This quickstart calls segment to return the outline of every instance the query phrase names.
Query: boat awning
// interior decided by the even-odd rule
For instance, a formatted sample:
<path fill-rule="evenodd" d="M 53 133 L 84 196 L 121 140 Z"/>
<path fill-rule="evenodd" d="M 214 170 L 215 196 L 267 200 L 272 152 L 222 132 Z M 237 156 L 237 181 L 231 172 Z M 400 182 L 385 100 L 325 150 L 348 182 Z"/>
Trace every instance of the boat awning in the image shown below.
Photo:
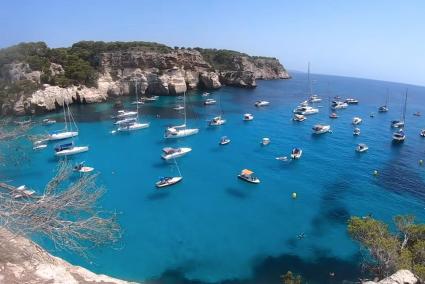
<path fill-rule="evenodd" d="M 165 152 L 167 154 L 174 153 L 176 150 L 175 149 L 170 147 L 167 147 L 162 149 L 164 153 Z"/>
<path fill-rule="evenodd" d="M 249 175 L 253 174 L 253 171 L 252 171 L 248 169 L 243 169 L 241 173 L 244 175 Z"/>

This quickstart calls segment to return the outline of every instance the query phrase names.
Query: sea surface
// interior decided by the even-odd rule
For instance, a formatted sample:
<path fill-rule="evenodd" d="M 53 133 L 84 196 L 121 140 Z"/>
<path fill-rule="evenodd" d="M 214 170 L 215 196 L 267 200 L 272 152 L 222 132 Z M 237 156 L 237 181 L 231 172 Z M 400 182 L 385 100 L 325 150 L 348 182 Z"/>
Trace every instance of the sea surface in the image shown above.
<path fill-rule="evenodd" d="M 123 239 L 113 248 L 106 247 L 89 251 L 89 259 L 55 249 L 49 242 L 42 242 L 52 253 L 96 272 L 128 280 L 161 283 L 281 283 L 280 276 L 289 270 L 302 275 L 311 283 L 339 283 L 343 280 L 356 280 L 361 276 L 359 246 L 347 236 L 346 223 L 350 215 L 363 216 L 370 214 L 389 223 L 396 214 L 415 214 L 419 222 L 425 222 L 425 166 L 419 164 L 420 159 L 425 159 L 425 138 L 419 137 L 420 130 L 425 127 L 425 88 L 387 82 L 312 74 L 314 92 L 323 98 L 319 114 L 309 116 L 305 122 L 292 122 L 292 109 L 308 97 L 307 74 L 294 73 L 292 80 L 259 81 L 256 89 L 224 87 L 211 93 L 211 97 L 222 102 L 213 106 L 204 106 L 200 91 L 187 94 L 187 125 L 201 129 L 197 135 L 176 140 L 164 140 L 163 135 L 166 125 L 182 124 L 183 114 L 171 108 L 183 102 L 174 97 L 161 97 L 158 101 L 141 106 L 142 121 L 150 122 L 149 128 L 126 134 L 110 134 L 114 127 L 110 118 L 116 111 L 112 103 L 73 106 L 72 111 L 78 123 L 80 134 L 75 143 L 90 146 L 90 151 L 70 159 L 72 163 L 84 161 L 99 173 L 98 183 L 108 189 L 101 202 L 101 207 L 119 212 L 119 221 L 123 228 Z M 53 143 L 47 149 L 35 153 L 29 148 L 27 163 L 2 169 L 2 178 L 16 185 L 25 184 L 40 191 L 53 175 L 59 161 L 53 157 Z M 159 177 L 178 174 L 176 166 L 159 158 L 163 147 L 191 146 L 192 152 L 177 160 L 184 179 L 180 184 L 158 191 L 154 186 Z M 401 145 L 392 144 L 390 120 L 400 119 L 406 87 L 408 91 L 406 122 L 407 140 Z M 337 96 L 358 98 L 360 103 L 338 112 L 340 118 L 333 120 L 329 119 L 328 98 Z M 252 169 L 261 180 L 259 185 L 249 184 L 236 178 L 243 168 Z M 302 147 L 303 155 L 300 160 L 288 162 L 277 161 L 276 156 L 289 156 L 293 147 Z M 333 132 L 315 137 L 310 129 L 317 123 L 329 123 Z M 208 127 L 207 120 L 221 113 L 228 122 L 222 127 Z M 351 120 L 356 115 L 363 119 L 360 137 L 353 137 Z M 50 127 L 38 126 L 32 132 L 43 133 L 64 127 L 58 123 Z M 390 94 L 388 113 L 377 113 L 377 107 L 385 103 L 387 89 Z M 356 143 L 367 143 L 369 152 L 361 154 L 355 152 Z M 271 101 L 269 107 L 257 108 L 253 104 L 260 99 Z M 61 111 L 32 119 L 53 118 L 62 120 Z M 229 145 L 219 146 L 218 142 L 225 134 L 232 140 Z M 243 113 L 252 113 L 256 118 L 249 122 L 242 121 Z M 259 145 L 263 136 L 272 139 L 268 146 Z M 134 98 L 123 98 L 128 108 Z M 423 116 L 412 116 L 418 110 Z M 298 195 L 296 199 L 291 198 L 293 191 Z"/>

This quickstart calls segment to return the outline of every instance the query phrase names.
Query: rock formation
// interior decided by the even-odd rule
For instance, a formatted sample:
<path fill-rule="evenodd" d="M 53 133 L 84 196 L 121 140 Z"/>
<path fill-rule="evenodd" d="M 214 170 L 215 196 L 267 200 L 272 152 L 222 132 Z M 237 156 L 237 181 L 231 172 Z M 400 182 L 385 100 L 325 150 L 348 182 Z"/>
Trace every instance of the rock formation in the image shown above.
<path fill-rule="evenodd" d="M 418 278 L 410 271 L 408 270 L 400 270 L 398 271 L 392 275 L 378 282 L 370 281 L 363 282 L 363 284 L 415 284 L 419 282 Z"/>

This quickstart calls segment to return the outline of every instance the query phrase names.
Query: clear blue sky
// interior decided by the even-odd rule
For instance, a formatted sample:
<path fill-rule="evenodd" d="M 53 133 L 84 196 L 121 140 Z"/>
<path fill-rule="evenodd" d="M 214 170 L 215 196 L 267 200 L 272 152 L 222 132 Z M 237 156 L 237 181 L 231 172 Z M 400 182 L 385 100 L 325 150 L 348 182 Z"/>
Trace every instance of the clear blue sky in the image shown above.
<path fill-rule="evenodd" d="M 79 40 L 129 41 L 133 40 L 156 41 L 173 46 L 226 48 L 245 52 L 254 55 L 277 56 L 288 69 L 305 70 L 309 60 L 312 64 L 312 72 L 319 73 L 361 77 L 425 85 L 425 0 L 398 1 L 392 0 L 363 0 L 349 1 L 327 0 L 316 1 L 298 0 L 253 1 L 247 0 L 183 0 L 179 1 L 147 0 L 134 1 L 126 0 L 48 0 L 44 1 L 26 0 L 3 0 L 0 5 L 0 48 L 24 41 L 45 41 L 51 47 L 68 46 Z"/>

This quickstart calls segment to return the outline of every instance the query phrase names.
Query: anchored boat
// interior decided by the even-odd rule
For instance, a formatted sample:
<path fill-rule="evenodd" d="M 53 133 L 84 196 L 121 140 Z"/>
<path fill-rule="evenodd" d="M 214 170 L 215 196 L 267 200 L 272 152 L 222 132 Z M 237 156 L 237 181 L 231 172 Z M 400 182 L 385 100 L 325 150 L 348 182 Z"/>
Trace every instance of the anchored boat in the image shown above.
<path fill-rule="evenodd" d="M 177 158 L 182 156 L 192 151 L 192 149 L 188 147 L 184 147 L 176 148 L 167 147 L 162 149 L 163 153 L 161 156 L 163 159 L 167 160 Z"/>
<path fill-rule="evenodd" d="M 260 182 L 260 181 L 257 177 L 253 176 L 254 172 L 248 169 L 243 169 L 239 175 L 238 174 L 238 178 L 239 178 L 245 181 L 250 183 L 259 184 Z"/>

